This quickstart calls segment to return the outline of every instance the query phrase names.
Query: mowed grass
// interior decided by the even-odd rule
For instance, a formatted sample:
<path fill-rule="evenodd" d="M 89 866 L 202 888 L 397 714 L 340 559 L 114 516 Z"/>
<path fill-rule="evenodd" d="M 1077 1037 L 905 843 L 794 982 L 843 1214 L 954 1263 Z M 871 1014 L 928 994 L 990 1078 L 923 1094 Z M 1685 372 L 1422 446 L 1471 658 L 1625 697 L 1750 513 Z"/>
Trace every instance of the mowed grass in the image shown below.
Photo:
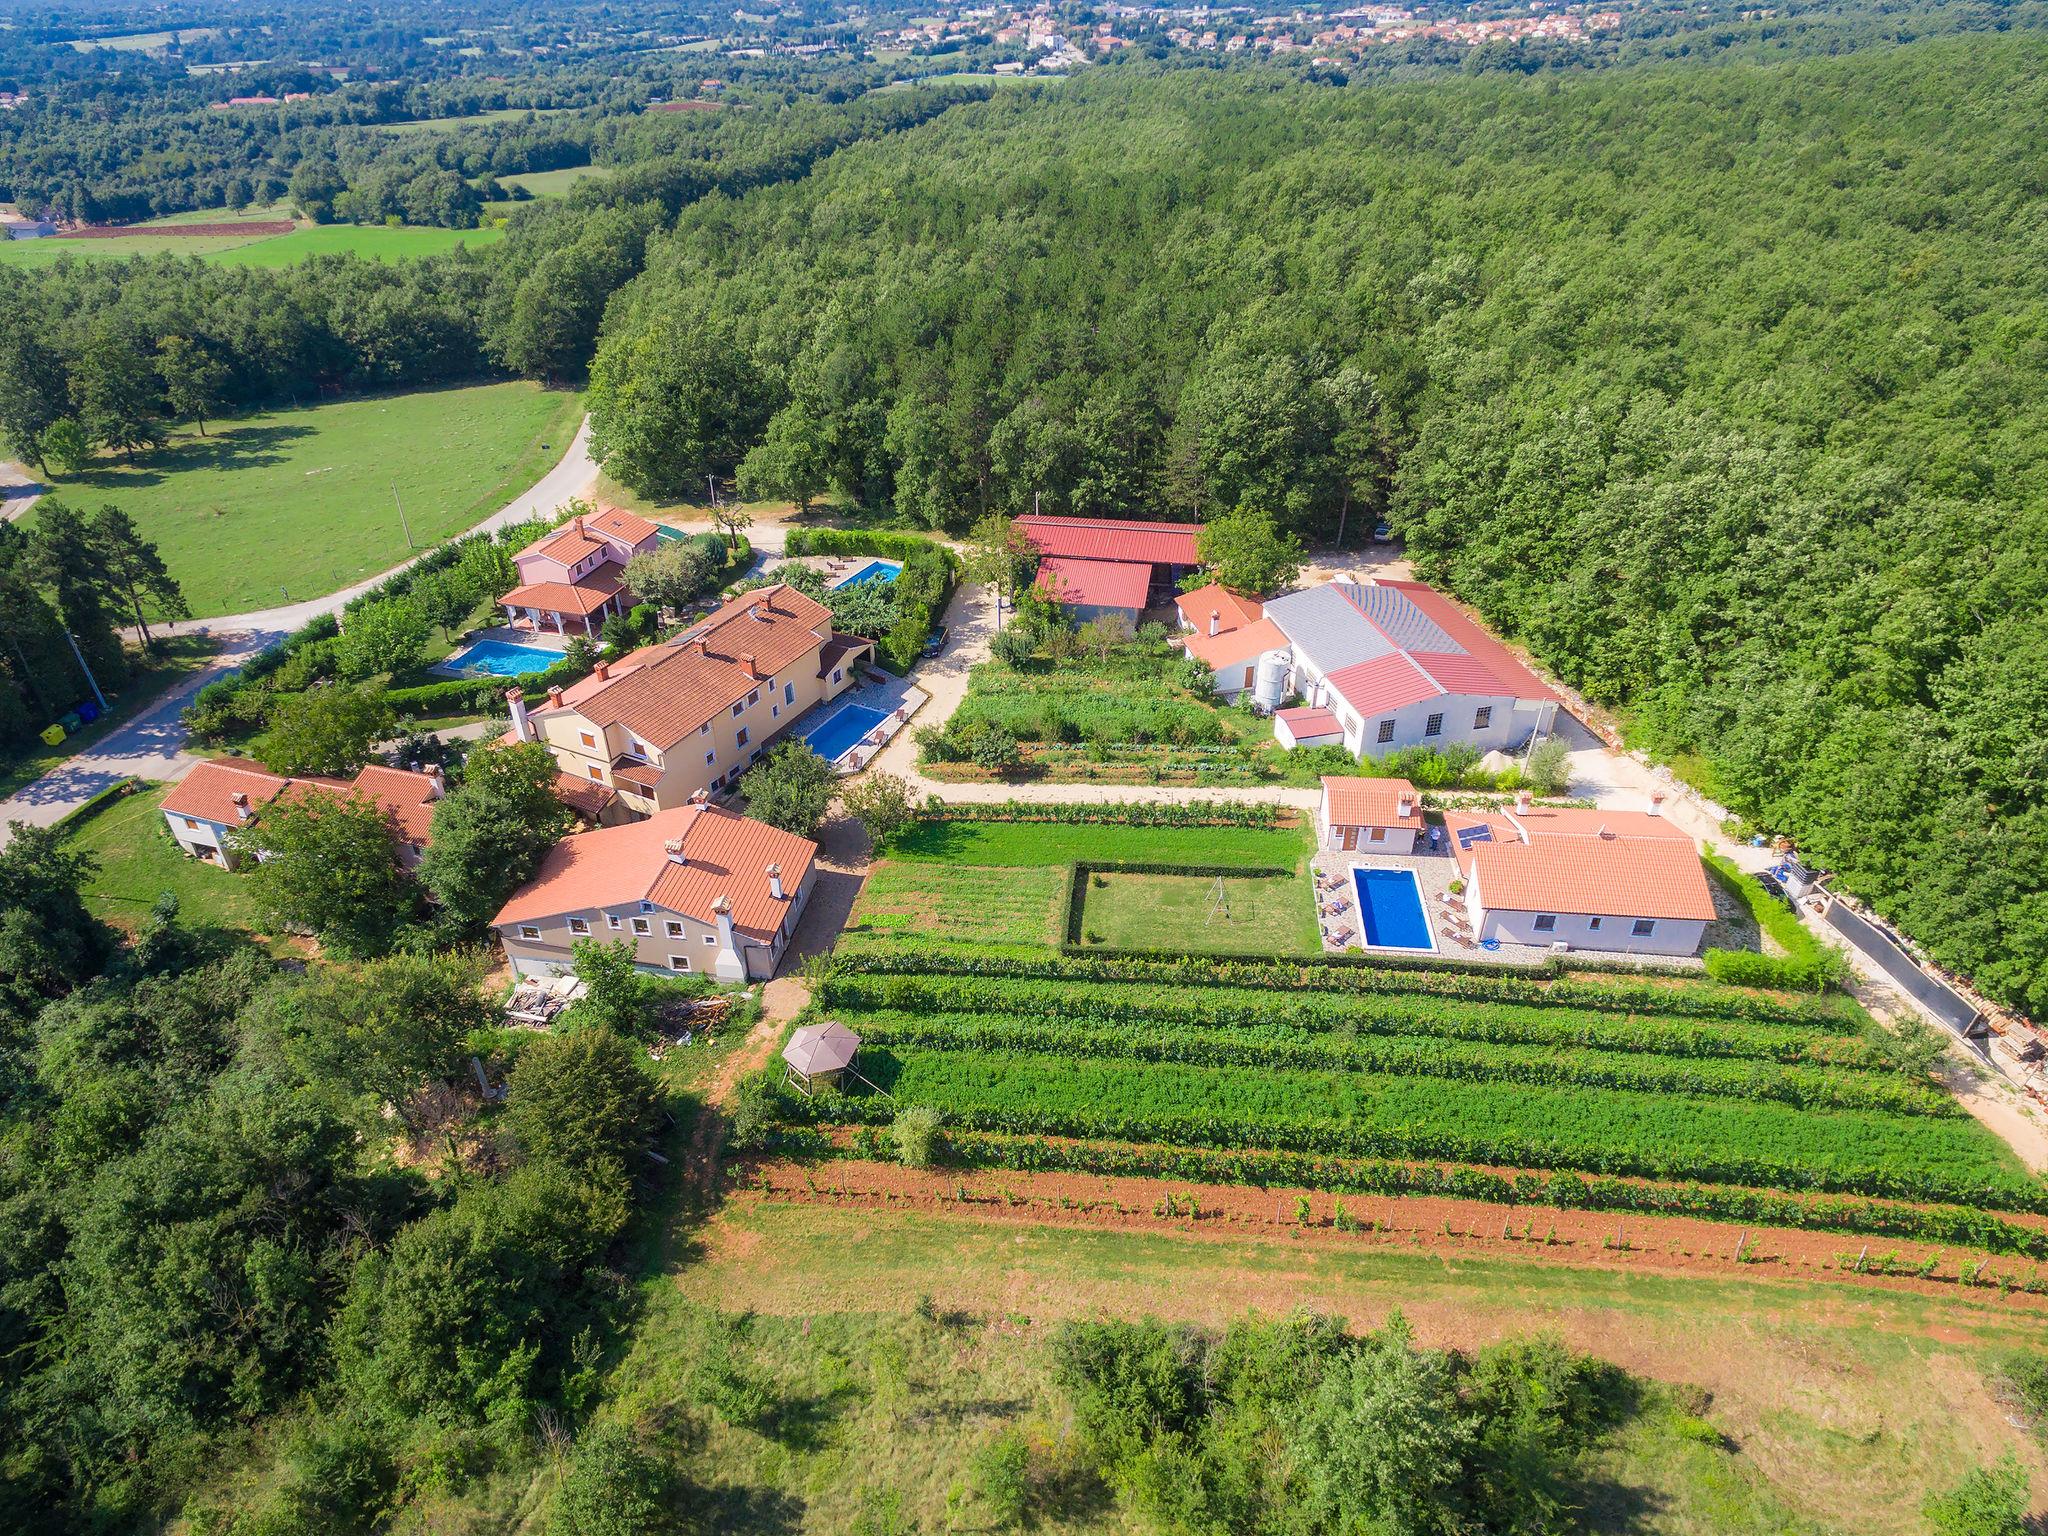
<path fill-rule="evenodd" d="M 1426 1344 L 1474 1349 L 1503 1337 L 1549 1332 L 1654 1384 L 1635 1414 L 1594 1452 L 1581 1529 L 1677 1536 L 1777 1536 L 1821 1530 L 1921 1536 L 1923 1500 L 2010 1449 L 2040 1476 L 2043 1456 L 1996 1404 L 1987 1379 L 2001 1351 L 2035 1342 L 2036 1314 L 2003 1309 L 1995 1297 L 1831 1292 L 1781 1281 L 1659 1275 L 1271 1238 L 1206 1240 L 1162 1226 L 1157 1233 L 955 1218 L 905 1210 L 751 1203 L 729 1206 L 698 1234 L 701 1259 L 648 1285 L 649 1303 L 604 1414 L 646 1420 L 677 1395 L 717 1313 L 745 1315 L 739 1357 L 771 1374 L 783 1395 L 828 1409 L 828 1433 L 791 1448 L 717 1424 L 688 1454 L 687 1471 L 731 1490 L 723 1530 L 850 1530 L 870 1486 L 898 1489 L 906 1529 L 947 1529 L 945 1496 L 972 1448 L 996 1429 L 1015 1425 L 1044 1447 L 1064 1420 L 1048 1382 L 1047 1339 L 1066 1318 L 1161 1316 L 1221 1327 L 1251 1311 L 1272 1317 L 1304 1303 L 1374 1328 L 1399 1308 Z M 1106 1532 L 1127 1528 L 1109 1505 L 1061 1510 L 1035 1530 Z M 913 1316 L 921 1297 L 956 1325 L 944 1328 Z"/>
<path fill-rule="evenodd" d="M 1128 949 L 1268 955 L 1313 953 L 1319 948 L 1312 896 L 1308 882 L 1300 876 L 1223 877 L 1110 873 L 1091 876 L 1083 900 L 1081 941 L 1084 945 Z"/>
<path fill-rule="evenodd" d="M 1065 865 L 1081 861 L 1180 864 L 1194 866 L 1303 868 L 1309 852 L 1308 833 L 1302 828 L 1200 827 L 1137 827 L 1095 823 L 1071 825 L 1047 822 L 961 821 L 917 821 L 894 839 L 886 850 L 891 859 L 991 866 Z"/>
<path fill-rule="evenodd" d="M 1058 944 L 1063 920 L 1064 869 L 1057 868 L 997 868 L 884 861 L 871 870 L 841 942 L 852 950 L 874 941 L 1006 946 L 1042 949 Z"/>
<path fill-rule="evenodd" d="M 537 199 L 561 195 L 582 180 L 611 174 L 605 167 L 585 165 L 538 172 L 522 173 L 497 177 L 498 182 L 505 187 L 523 189 Z"/>
<path fill-rule="evenodd" d="M 315 255 L 350 254 L 374 260 L 403 260 L 441 254 L 461 246 L 479 247 L 503 238 L 502 228 L 460 230 L 422 227 L 330 225 L 301 227 L 285 234 L 217 236 L 138 235 L 101 239 L 49 238 L 0 242 L 0 263 L 25 268 L 49 266 L 68 256 L 91 261 L 110 261 L 166 254 L 198 257 L 217 265 L 280 267 L 293 265 Z M 209 221 L 231 221 L 236 215 L 216 210 Z"/>
<path fill-rule="evenodd" d="M 87 905 L 99 918 L 131 931 L 141 924 L 162 892 L 171 891 L 179 899 L 180 921 L 191 928 L 220 927 L 255 932 L 262 926 L 250 884 L 241 876 L 185 855 L 176 845 L 161 813 L 161 803 L 170 786 L 158 786 L 132 794 L 81 822 L 71 840 L 72 847 L 91 854 L 101 866 L 83 888 Z"/>
<path fill-rule="evenodd" d="M 402 121 L 373 125 L 381 131 L 408 135 L 443 131 L 462 127 L 520 120 L 530 116 L 543 118 L 574 110 L 570 108 L 533 109 L 529 108 L 504 108 L 462 116 Z"/>
<path fill-rule="evenodd" d="M 258 610 L 319 596 L 381 573 L 411 554 L 393 496 L 400 498 L 418 549 L 471 527 L 536 481 L 566 451 L 582 412 L 578 396 L 514 382 L 371 397 L 264 413 L 210 425 L 205 438 L 187 430 L 131 467 L 109 458 L 56 487 L 72 506 L 119 505 L 157 545 L 197 617 Z"/>

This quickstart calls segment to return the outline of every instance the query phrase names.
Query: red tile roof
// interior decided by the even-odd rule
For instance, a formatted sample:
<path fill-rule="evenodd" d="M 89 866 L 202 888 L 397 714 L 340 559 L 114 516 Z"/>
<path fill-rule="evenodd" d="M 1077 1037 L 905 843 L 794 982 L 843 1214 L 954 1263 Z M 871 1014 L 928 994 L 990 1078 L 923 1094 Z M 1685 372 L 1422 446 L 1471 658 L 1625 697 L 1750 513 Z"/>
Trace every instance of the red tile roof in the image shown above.
<path fill-rule="evenodd" d="M 589 616 L 622 590 L 623 584 L 609 568 L 601 567 L 573 583 L 546 581 L 516 587 L 498 599 L 499 605 L 529 607 L 552 613 Z"/>
<path fill-rule="evenodd" d="M 1321 783 L 1326 799 L 1329 821 L 1332 825 L 1398 827 L 1420 830 L 1424 824 L 1420 795 L 1406 779 L 1357 776 L 1324 776 Z M 1405 796 L 1408 812 L 1402 815 L 1401 806 Z"/>
<path fill-rule="evenodd" d="M 1342 738 L 1342 728 L 1334 714 L 1325 708 L 1310 705 L 1278 710 L 1274 718 L 1285 725 L 1298 743 L 1325 738 Z"/>
<path fill-rule="evenodd" d="M 1218 618 L 1219 634 L 1246 627 L 1259 620 L 1264 606 L 1256 599 L 1241 596 L 1213 582 L 1176 597 L 1175 605 L 1183 622 L 1192 625 L 1196 633 L 1207 636 L 1212 613 Z"/>
<path fill-rule="evenodd" d="M 594 819 L 615 799 L 615 791 L 606 783 L 576 777 L 564 772 L 557 772 L 554 784 L 555 794 L 578 815 Z M 509 732 L 500 740 L 517 741 L 516 735 Z"/>
<path fill-rule="evenodd" d="M 514 894 L 493 920 L 499 926 L 646 901 L 709 926 L 716 922 L 711 903 L 723 895 L 732 898 L 734 928 L 751 937 L 768 941 L 782 923 L 816 856 L 816 844 L 716 806 L 693 805 L 655 813 L 646 820 L 569 835 L 547 853 L 533 879 Z M 779 865 L 785 894 L 780 901 L 771 896 L 766 867 Z M 663 845 L 680 840 L 682 863 L 673 862 Z"/>
<path fill-rule="evenodd" d="M 1337 670 L 1329 675 L 1328 682 L 1361 716 L 1371 716 L 1440 695 L 1441 691 L 1431 678 L 1419 669 L 1405 652 L 1396 651 Z"/>
<path fill-rule="evenodd" d="M 1212 637 L 1202 630 L 1181 633 L 1178 637 L 1188 654 L 1206 663 L 1212 670 L 1251 660 L 1269 650 L 1285 650 L 1289 643 L 1286 636 L 1272 620 L 1259 618 L 1244 627 L 1226 630 Z"/>
<path fill-rule="evenodd" d="M 1141 611 L 1145 606 L 1150 579 L 1150 566 L 1145 564 L 1064 557 L 1046 557 L 1039 565 L 1035 585 L 1066 606 L 1096 606 Z"/>
<path fill-rule="evenodd" d="M 741 594 L 667 645 L 644 647 L 607 666 L 608 677 L 589 676 L 565 691 L 563 707 L 602 727 L 619 724 L 663 752 L 801 657 L 821 650 L 831 635 L 829 610 L 801 592 L 779 585 Z M 752 655 L 752 673 L 740 658 Z"/>
<path fill-rule="evenodd" d="M 1445 826 L 1456 860 L 1467 877 L 1477 879 L 1480 902 L 1488 909 L 1625 917 L 1712 920 L 1717 913 L 1693 840 L 1664 818 L 1634 812 L 1539 808 L 1528 812 L 1446 813 Z M 1484 825 L 1492 839 L 1461 846 L 1458 832 Z"/>
<path fill-rule="evenodd" d="M 1433 652 L 1416 654 L 1416 659 L 1450 692 L 1499 695 L 1534 700 L 1556 700 L 1555 692 L 1505 646 L 1455 603 L 1424 583 L 1408 581 L 1382 581 L 1375 583 L 1398 591 L 1469 654 L 1462 656 Z"/>
<path fill-rule="evenodd" d="M 587 530 L 610 535 L 629 545 L 637 545 L 658 533 L 658 524 L 622 508 L 607 508 L 584 518 L 584 525 Z"/>
<path fill-rule="evenodd" d="M 440 796 L 434 779 L 426 773 L 369 765 L 359 771 L 350 787 L 367 796 L 384 810 L 407 840 L 423 847 L 429 843 L 434 804 Z"/>
<path fill-rule="evenodd" d="M 1199 525 L 1144 521 L 1033 515 L 1016 518 L 1015 523 L 1045 555 L 1080 559 L 1191 566 L 1199 563 L 1195 545 Z"/>
<path fill-rule="evenodd" d="M 236 793 L 247 794 L 252 813 L 284 790 L 290 781 L 253 764 L 226 760 L 202 760 L 162 799 L 162 811 L 231 827 L 241 824 L 233 798 Z"/>

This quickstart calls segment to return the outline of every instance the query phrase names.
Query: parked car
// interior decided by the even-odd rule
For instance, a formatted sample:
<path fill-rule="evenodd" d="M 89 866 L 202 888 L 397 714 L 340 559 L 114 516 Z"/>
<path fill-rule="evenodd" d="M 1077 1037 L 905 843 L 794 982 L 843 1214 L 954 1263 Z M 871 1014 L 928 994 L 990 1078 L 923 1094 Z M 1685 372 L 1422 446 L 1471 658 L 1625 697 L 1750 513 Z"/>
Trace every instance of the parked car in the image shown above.
<path fill-rule="evenodd" d="M 943 649 L 948 633 L 946 627 L 940 625 L 932 631 L 923 648 L 922 654 L 926 659 L 938 656 Z"/>
<path fill-rule="evenodd" d="M 1390 525 L 1386 520 L 1379 520 L 1373 530 L 1373 540 L 1380 542 L 1386 542 L 1391 540 L 1394 535 Z"/>

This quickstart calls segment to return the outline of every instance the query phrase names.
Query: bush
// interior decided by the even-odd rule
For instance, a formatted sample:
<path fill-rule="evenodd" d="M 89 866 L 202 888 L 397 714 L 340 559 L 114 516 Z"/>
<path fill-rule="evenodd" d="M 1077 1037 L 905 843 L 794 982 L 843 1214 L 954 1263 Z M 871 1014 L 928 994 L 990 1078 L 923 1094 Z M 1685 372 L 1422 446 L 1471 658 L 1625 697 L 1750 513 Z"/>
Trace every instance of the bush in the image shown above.
<path fill-rule="evenodd" d="M 1030 1446 L 1023 1434 L 1015 1430 L 1004 1430 L 985 1442 L 973 1453 L 969 1468 L 973 1489 L 987 1509 L 988 1524 L 995 1529 L 1006 1529 L 1020 1524 L 1026 1512 L 1029 1495 Z"/>
<path fill-rule="evenodd" d="M 890 1133 L 899 1159 L 904 1166 L 917 1169 L 930 1168 L 940 1147 L 940 1131 L 943 1121 L 940 1111 L 931 1105 L 911 1104 L 898 1109 L 891 1124 Z"/>
<path fill-rule="evenodd" d="M 2016 1457 L 2010 1453 L 1993 1467 L 1972 1470 L 1952 1489 L 1929 1500 L 1922 1509 L 1935 1536 L 2026 1536 L 2029 1501 L 2029 1476 Z"/>
<path fill-rule="evenodd" d="M 615 1426 L 594 1426 L 578 1440 L 566 1472 L 556 1490 L 547 1525 L 548 1536 L 669 1536 L 684 1529 L 680 1481 L 665 1465 L 642 1450 L 627 1431 Z"/>

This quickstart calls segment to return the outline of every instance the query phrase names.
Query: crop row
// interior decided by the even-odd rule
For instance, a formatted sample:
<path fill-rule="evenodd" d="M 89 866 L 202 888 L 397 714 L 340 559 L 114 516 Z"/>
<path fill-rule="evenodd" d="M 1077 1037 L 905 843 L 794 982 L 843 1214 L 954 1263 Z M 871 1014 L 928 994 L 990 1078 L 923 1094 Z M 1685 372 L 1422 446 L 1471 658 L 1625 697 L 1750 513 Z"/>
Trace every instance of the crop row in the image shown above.
<path fill-rule="evenodd" d="M 1165 1023 L 1137 1026 L 1076 1012 L 1047 1011 L 1027 1016 L 963 1012 L 845 1014 L 870 1045 L 1021 1052 L 1072 1059 L 1102 1059 L 1389 1074 L 1483 1082 L 1564 1085 L 1769 1101 L 1811 1108 L 1859 1109 L 1908 1116 L 1954 1116 L 1962 1113 L 1952 1097 L 1936 1087 L 1891 1074 L 1759 1063 L 1411 1037 L 1359 1038 L 1340 1031 L 1295 1031 L 1282 1026 L 1249 1029 Z"/>
<path fill-rule="evenodd" d="M 843 965 L 821 983 L 817 994 L 823 1006 L 839 1009 L 885 1008 L 1060 1017 L 1103 1024 L 1180 1024 L 1210 1028 L 1248 1028 L 1429 1037 L 1501 1044 L 1539 1044 L 1697 1059 L 1737 1059 L 1873 1070 L 1891 1067 L 1892 1056 L 1879 1038 L 1865 1034 L 1831 1035 L 1811 1026 L 1630 1016 L 1568 1007 L 1520 1004 L 1474 1005 L 1457 999 L 1397 994 L 1352 995 L 1263 988 L 1188 988 L 1160 983 L 1062 982 L 977 976 L 878 973 Z"/>
<path fill-rule="evenodd" d="M 1494 1204 L 1690 1216 L 1713 1220 L 1965 1246 L 2048 1261 L 2048 1232 L 1965 1207 L 1899 1204 L 1839 1194 L 1814 1196 L 1686 1182 L 1651 1182 L 1567 1172 L 1504 1171 L 1459 1165 L 1321 1157 L 1281 1151 L 1231 1151 L 1096 1141 L 1074 1141 L 956 1129 L 946 1133 L 946 1161 L 964 1166 L 1182 1180 L 1191 1182 L 1315 1189 L 1353 1195 L 1450 1197 Z M 891 1155 L 874 1130 L 865 1127 L 846 1152 L 872 1158 Z"/>
<path fill-rule="evenodd" d="M 1254 1147 L 1364 1157 L 1437 1157 L 1507 1165 L 1876 1195 L 2011 1209 L 2048 1209 L 2048 1190 L 2024 1178 L 2009 1154 L 1968 1118 L 1907 1117 L 1624 1090 L 1158 1063 L 1137 1071 L 1119 1063 L 1024 1053 L 918 1050 L 900 1056 L 882 1046 L 862 1054 L 862 1072 L 891 1095 L 785 1103 L 794 1118 L 886 1119 L 900 1103 L 929 1103 L 971 1129 L 1233 1148 Z"/>
<path fill-rule="evenodd" d="M 835 963 L 846 971 L 1002 977 L 1064 981 L 1153 982 L 1180 987 L 1257 987 L 1350 994 L 1399 994 L 1453 998 L 1469 1002 L 1579 1008 L 1614 1013 L 1649 1013 L 1675 1017 L 1718 1018 L 1842 1029 L 1864 1017 L 1850 1000 L 1835 997 L 1779 998 L 1703 982 L 1599 981 L 1465 971 L 1383 967 L 1365 964 L 1241 960 L 1196 956 L 1171 958 L 1065 955 L 1038 957 L 984 955 L 954 951 L 928 954 L 908 945 L 900 950 L 874 950 Z"/>

